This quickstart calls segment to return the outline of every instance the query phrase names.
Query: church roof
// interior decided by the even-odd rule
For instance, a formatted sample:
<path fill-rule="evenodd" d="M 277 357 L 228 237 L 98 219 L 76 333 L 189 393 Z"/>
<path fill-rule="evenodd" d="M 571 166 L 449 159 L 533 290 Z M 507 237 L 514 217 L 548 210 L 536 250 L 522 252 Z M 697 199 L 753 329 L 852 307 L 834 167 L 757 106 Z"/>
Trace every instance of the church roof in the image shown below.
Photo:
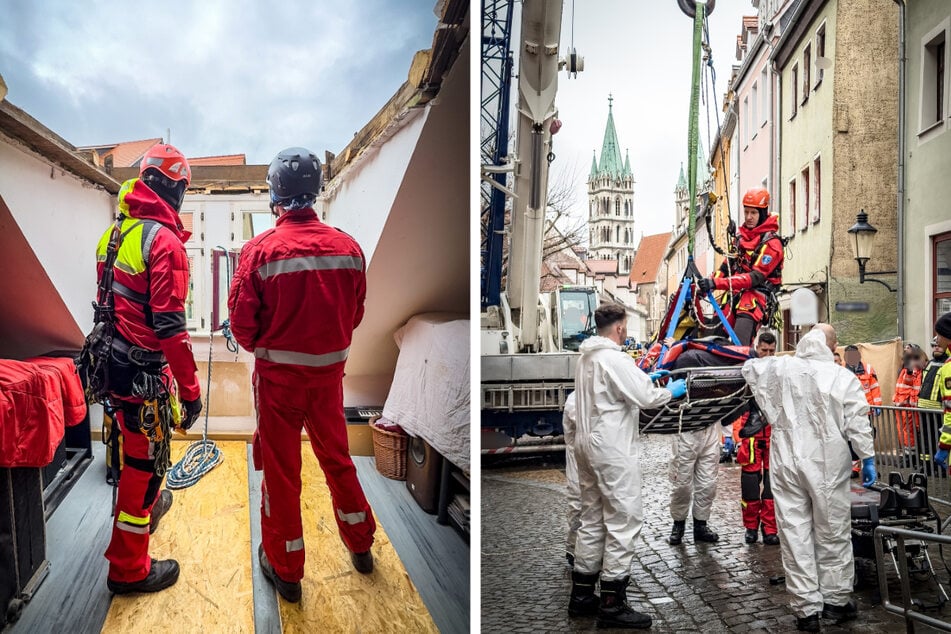
<path fill-rule="evenodd" d="M 592 161 L 591 170 L 588 178 L 593 178 L 597 176 L 598 170 L 596 155 L 594 150 L 592 156 Z"/>
<path fill-rule="evenodd" d="M 609 111 L 599 160 L 592 163 L 592 170 L 590 177 L 602 174 L 606 174 L 612 177 L 631 176 L 629 160 L 625 162 L 622 158 L 613 116 L 613 96 L 609 95 Z"/>

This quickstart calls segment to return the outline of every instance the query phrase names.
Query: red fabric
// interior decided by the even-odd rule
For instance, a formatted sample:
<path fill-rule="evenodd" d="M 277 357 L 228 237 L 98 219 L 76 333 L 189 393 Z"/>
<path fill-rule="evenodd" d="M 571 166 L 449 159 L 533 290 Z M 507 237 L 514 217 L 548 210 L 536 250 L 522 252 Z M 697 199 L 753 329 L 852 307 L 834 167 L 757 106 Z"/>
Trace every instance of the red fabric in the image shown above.
<path fill-rule="evenodd" d="M 86 417 L 87 407 L 83 386 L 73 359 L 69 358 L 38 357 L 25 360 L 29 363 L 33 363 L 45 371 L 53 373 L 60 381 L 65 426 L 70 427 L 80 423 Z"/>
<path fill-rule="evenodd" d="M 736 316 L 745 314 L 751 316 L 758 324 L 764 318 L 767 299 L 765 294 L 754 289 L 753 271 L 758 271 L 765 280 L 776 285 L 781 284 L 781 274 L 784 255 L 782 242 L 778 236 L 778 216 L 770 215 L 759 225 L 751 230 L 741 225 L 738 234 L 738 256 L 731 261 L 732 271 L 724 263 L 713 278 L 715 290 L 730 290 L 734 293 L 740 293 L 734 314 L 733 306 L 727 305 L 724 310 L 730 324 L 735 323 Z M 768 233 L 773 235 L 764 240 Z"/>
<path fill-rule="evenodd" d="M 868 404 L 873 407 L 882 406 L 882 400 L 879 382 L 876 373 L 871 365 L 862 363 L 856 368 L 849 367 L 856 375 L 865 394 Z"/>
<path fill-rule="evenodd" d="M 263 469 L 261 520 L 264 549 L 269 561 L 280 578 L 289 582 L 299 581 L 304 575 L 305 549 L 289 546 L 303 537 L 300 505 L 301 485 L 301 428 L 306 429 L 313 451 L 319 462 L 331 494 L 334 516 L 342 539 L 351 552 L 364 552 L 370 549 L 376 527 L 373 515 L 358 479 L 349 451 L 343 404 L 342 383 L 340 379 L 305 388 L 295 385 L 288 379 L 273 383 L 255 372 L 254 381 L 258 425 L 252 449 L 252 455 L 256 469 Z M 362 520 L 352 516 L 362 514 Z"/>
<path fill-rule="evenodd" d="M 79 423 L 85 417 L 85 400 L 78 404 L 76 393 L 82 398 L 82 389 L 75 368 L 71 359 L 44 359 L 28 361 L 0 360 L 0 467 L 43 467 L 50 463 L 65 433 L 65 426 Z"/>
<path fill-rule="evenodd" d="M 917 407 L 922 378 L 922 370 L 902 368 L 897 380 L 893 401 L 896 406 L 905 407 Z M 919 423 L 918 415 L 912 412 L 896 411 L 896 425 L 899 437 L 904 447 L 915 447 L 915 436 Z"/>
<path fill-rule="evenodd" d="M 186 400 L 194 400 L 200 396 L 200 386 L 196 366 L 185 327 L 185 306 L 189 285 L 189 265 L 184 243 L 192 235 L 184 230 L 177 212 L 163 200 L 141 180 L 136 180 L 131 190 L 124 197 L 120 210 L 127 205 L 128 217 L 156 221 L 162 225 L 152 243 L 147 270 L 135 276 L 118 267 L 114 267 L 114 280 L 138 293 L 149 296 L 149 307 L 152 312 L 151 323 L 162 320 L 167 315 L 173 316 L 181 322 L 181 328 L 174 332 L 165 333 L 161 339 L 146 317 L 144 305 L 115 294 L 115 305 L 118 332 L 134 345 L 153 351 L 164 351 L 174 377 L 179 385 L 181 397 Z M 104 264 L 99 261 L 96 273 L 101 276 Z M 111 226 L 106 233 L 113 232 Z"/>
<path fill-rule="evenodd" d="M 736 436 L 738 445 L 737 454 L 737 462 L 741 467 L 743 473 L 741 477 L 747 474 L 757 474 L 760 484 L 760 495 L 755 499 L 742 498 L 741 503 L 744 527 L 748 529 L 757 529 L 762 525 L 765 534 L 773 534 L 777 533 L 774 504 L 771 493 L 767 493 L 763 490 L 765 481 L 769 473 L 769 448 L 771 440 L 771 425 L 766 425 L 764 429 L 752 437 L 743 439 Z M 738 433 L 738 429 L 742 427 L 748 416 L 748 412 L 734 422 L 734 433 Z M 761 446 L 765 442 L 765 448 Z"/>
<path fill-rule="evenodd" d="M 155 473 L 140 470 L 131 464 L 128 457 L 149 460 L 149 440 L 141 433 L 127 428 L 125 411 L 117 410 L 114 420 L 119 423 L 123 439 L 122 447 L 124 466 L 120 474 L 111 541 L 104 555 L 110 563 L 108 577 L 114 581 L 123 582 L 135 582 L 144 579 L 150 571 L 151 560 L 148 551 L 149 541 L 148 524 L 143 532 L 139 525 L 121 521 L 121 512 L 138 517 L 150 518 L 151 509 L 157 497 L 147 500 L 146 495 L 149 482 Z M 142 532 L 130 532 L 138 529 Z"/>
<path fill-rule="evenodd" d="M 272 350 L 311 355 L 326 355 L 348 350 L 353 330 L 362 320 L 366 293 L 365 264 L 362 251 L 354 239 L 342 232 L 321 222 L 313 209 L 285 212 L 276 222 L 276 226 L 248 242 L 243 249 L 231 286 L 229 304 L 232 331 L 239 344 L 248 351 Z M 282 363 L 256 358 L 255 370 L 263 377 L 272 380 L 286 380 L 302 386 L 321 384 L 342 375 L 345 360 L 320 367 Z M 361 269 L 337 268 L 298 271 L 262 276 L 261 268 L 268 264 L 278 266 L 287 259 L 346 256 L 359 259 Z"/>

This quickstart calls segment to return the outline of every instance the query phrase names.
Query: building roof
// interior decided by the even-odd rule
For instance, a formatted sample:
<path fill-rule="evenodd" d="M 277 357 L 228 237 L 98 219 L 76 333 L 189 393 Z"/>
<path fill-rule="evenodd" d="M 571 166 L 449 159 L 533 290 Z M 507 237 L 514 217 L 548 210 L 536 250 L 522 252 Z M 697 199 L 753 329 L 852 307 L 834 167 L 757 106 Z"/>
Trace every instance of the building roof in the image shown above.
<path fill-rule="evenodd" d="M 234 165 L 246 165 L 246 156 L 243 154 L 237 154 L 187 158 L 190 167 L 202 165 L 203 166 L 213 165 L 217 166 Z"/>
<path fill-rule="evenodd" d="M 616 274 L 618 270 L 618 261 L 611 259 L 588 259 L 585 262 L 591 273 L 597 275 Z"/>
<path fill-rule="evenodd" d="M 107 158 L 111 157 L 113 167 L 132 167 L 137 166 L 142 157 L 149 148 L 158 143 L 162 143 L 162 138 L 145 139 L 108 144 L 80 147 L 79 150 L 94 151 L 98 156 L 100 164 L 105 164 Z"/>
<path fill-rule="evenodd" d="M 656 282 L 657 275 L 662 262 L 671 236 L 671 231 L 642 237 L 629 276 L 632 286 Z"/>

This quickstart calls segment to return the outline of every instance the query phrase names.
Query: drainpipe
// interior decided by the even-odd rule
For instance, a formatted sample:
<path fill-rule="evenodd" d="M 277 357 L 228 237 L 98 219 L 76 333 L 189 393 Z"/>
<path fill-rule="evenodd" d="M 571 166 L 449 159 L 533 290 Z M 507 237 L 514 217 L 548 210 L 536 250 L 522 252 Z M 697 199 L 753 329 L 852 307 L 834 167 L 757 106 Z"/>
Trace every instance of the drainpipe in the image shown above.
<path fill-rule="evenodd" d="M 898 336 L 904 340 L 905 334 L 904 313 L 905 299 L 904 276 L 904 236 L 905 212 L 904 208 L 905 192 L 905 132 L 906 124 L 905 107 L 906 95 L 905 90 L 906 36 L 905 17 L 906 7 L 905 0 L 894 0 L 899 7 L 899 58 L 898 79 L 899 87 L 898 142 L 897 224 L 897 267 Z"/>

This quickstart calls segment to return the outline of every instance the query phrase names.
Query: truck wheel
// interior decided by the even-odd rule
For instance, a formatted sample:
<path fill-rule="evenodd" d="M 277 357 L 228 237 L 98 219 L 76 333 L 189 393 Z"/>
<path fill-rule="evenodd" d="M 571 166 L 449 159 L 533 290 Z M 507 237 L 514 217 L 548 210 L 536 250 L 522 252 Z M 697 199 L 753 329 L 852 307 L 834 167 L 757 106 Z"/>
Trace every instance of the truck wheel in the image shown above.
<path fill-rule="evenodd" d="M 6 618 L 7 623 L 11 624 L 17 621 L 20 617 L 24 606 L 24 602 L 17 598 L 12 598 L 7 605 Z"/>
<path fill-rule="evenodd" d="M 677 0 L 679 8 L 690 18 L 694 18 L 696 13 L 696 0 Z M 716 0 L 707 0 L 705 12 L 709 16 L 714 10 Z"/>

